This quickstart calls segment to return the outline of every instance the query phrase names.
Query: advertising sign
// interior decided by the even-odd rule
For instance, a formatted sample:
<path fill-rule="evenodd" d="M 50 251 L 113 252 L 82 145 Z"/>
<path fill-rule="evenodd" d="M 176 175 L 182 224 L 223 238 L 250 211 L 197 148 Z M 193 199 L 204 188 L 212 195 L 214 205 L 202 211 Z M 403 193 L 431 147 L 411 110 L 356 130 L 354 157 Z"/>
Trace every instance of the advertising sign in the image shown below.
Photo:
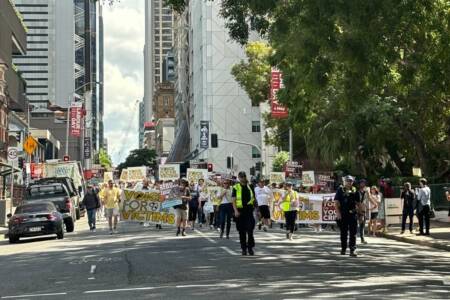
<path fill-rule="evenodd" d="M 80 137 L 82 128 L 82 113 L 83 115 L 82 107 L 82 103 L 80 102 L 73 102 L 69 110 L 70 124 L 70 135 L 74 137 Z"/>
<path fill-rule="evenodd" d="M 278 69 L 274 68 L 272 68 L 271 73 L 270 92 L 271 110 L 271 114 L 273 118 L 278 118 L 282 119 L 288 117 L 288 111 L 286 107 L 280 104 L 279 104 L 277 96 L 278 91 L 283 88 L 282 73 Z"/>
<path fill-rule="evenodd" d="M 201 179 L 207 180 L 208 176 L 208 172 L 207 169 L 196 169 L 188 168 L 187 171 L 187 179 L 189 183 L 195 182 L 193 183 L 198 183 L 198 180 Z"/>
<path fill-rule="evenodd" d="M 209 147 L 209 122 L 207 121 L 200 121 L 200 148 L 203 149 L 208 149 Z"/>
<path fill-rule="evenodd" d="M 178 164 L 166 164 L 164 165 L 159 165 L 159 180 L 167 181 L 172 180 L 176 180 L 180 178 L 180 165 Z"/>

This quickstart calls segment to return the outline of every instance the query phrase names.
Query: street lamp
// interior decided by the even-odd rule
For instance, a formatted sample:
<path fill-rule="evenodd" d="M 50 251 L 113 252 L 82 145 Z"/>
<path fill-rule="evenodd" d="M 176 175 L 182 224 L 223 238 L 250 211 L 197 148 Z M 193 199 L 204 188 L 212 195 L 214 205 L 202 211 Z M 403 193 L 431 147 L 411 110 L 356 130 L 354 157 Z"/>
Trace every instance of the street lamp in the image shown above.
<path fill-rule="evenodd" d="M 71 103 L 69 103 L 67 108 L 67 112 L 66 131 L 65 152 L 65 155 L 68 156 L 69 137 L 70 119 L 70 107 Z M 93 81 L 86 83 L 74 90 L 71 94 L 72 95 L 76 94 L 77 91 L 89 85 L 93 84 L 97 84 L 101 85 L 104 83 L 102 82 L 96 81 Z M 85 100 L 85 96 L 81 98 L 84 102 Z"/>

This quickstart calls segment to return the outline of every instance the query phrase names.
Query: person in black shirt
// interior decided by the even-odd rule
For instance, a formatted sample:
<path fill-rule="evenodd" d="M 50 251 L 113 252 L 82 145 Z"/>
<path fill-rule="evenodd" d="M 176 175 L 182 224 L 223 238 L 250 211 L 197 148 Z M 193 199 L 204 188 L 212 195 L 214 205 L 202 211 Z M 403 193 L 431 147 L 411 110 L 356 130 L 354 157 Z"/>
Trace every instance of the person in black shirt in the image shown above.
<path fill-rule="evenodd" d="M 255 228 L 255 221 L 253 213 L 255 206 L 255 198 L 253 189 L 249 184 L 245 172 L 239 172 L 238 176 L 239 182 L 234 185 L 232 193 L 232 201 L 236 223 L 236 227 L 239 233 L 241 249 L 242 249 L 242 255 L 247 255 L 247 250 L 249 255 L 254 255 L 255 242 L 253 233 Z"/>
<path fill-rule="evenodd" d="M 340 227 L 341 249 L 341 255 L 345 255 L 347 247 L 347 240 L 349 234 L 349 240 L 350 256 L 355 257 L 357 256 L 356 252 L 356 240 L 358 217 L 358 212 L 360 209 L 360 204 L 358 201 L 358 197 L 356 189 L 353 185 L 354 179 L 352 176 L 345 176 L 345 186 L 340 186 L 335 196 L 336 214 L 336 219 Z"/>
<path fill-rule="evenodd" d="M 411 183 L 407 182 L 404 184 L 404 188 L 401 194 L 400 198 L 403 199 L 403 204 L 401 234 L 403 234 L 405 230 L 407 217 L 408 218 L 409 216 L 409 230 L 411 234 L 413 233 L 414 211 L 417 205 L 417 202 L 415 192 L 412 190 Z"/>

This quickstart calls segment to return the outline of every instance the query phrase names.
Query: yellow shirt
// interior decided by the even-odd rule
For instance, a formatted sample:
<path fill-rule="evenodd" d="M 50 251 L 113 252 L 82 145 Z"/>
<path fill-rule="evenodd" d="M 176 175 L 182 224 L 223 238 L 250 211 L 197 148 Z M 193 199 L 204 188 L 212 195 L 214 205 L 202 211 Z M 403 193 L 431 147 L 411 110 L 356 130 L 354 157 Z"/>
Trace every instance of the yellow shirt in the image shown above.
<path fill-rule="evenodd" d="M 105 207 L 106 208 L 110 209 L 115 208 L 119 208 L 120 192 L 120 190 L 116 188 L 105 188 L 101 193 L 101 197 Z"/>

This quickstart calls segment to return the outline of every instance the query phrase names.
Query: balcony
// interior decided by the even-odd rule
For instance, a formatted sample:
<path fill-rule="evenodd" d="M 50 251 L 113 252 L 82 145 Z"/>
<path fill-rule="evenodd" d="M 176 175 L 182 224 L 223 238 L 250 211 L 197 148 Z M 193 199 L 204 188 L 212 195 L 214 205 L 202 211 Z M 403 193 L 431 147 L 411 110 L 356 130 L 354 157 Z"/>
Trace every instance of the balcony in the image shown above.
<path fill-rule="evenodd" d="M 9 109 L 16 112 L 25 112 L 27 107 L 25 94 L 26 90 L 26 83 L 16 71 L 11 68 L 6 71 L 5 77 L 7 84 L 7 91 L 9 98 Z"/>

